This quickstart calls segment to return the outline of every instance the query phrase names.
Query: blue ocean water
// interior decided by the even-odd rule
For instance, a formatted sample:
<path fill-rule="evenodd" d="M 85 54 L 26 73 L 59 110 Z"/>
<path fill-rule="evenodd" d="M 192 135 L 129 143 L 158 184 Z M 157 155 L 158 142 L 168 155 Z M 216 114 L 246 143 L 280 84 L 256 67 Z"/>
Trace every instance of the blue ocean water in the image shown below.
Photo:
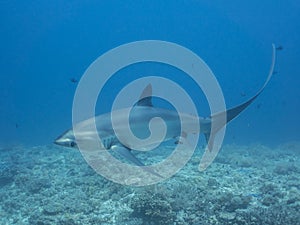
<path fill-rule="evenodd" d="M 299 57 L 299 48 L 297 44 L 299 39 L 299 6 L 296 1 L 288 1 L 283 6 L 280 1 L 241 3 L 235 1 L 231 3 L 196 1 L 166 1 L 162 2 L 132 1 L 123 2 L 115 1 L 92 1 L 88 3 L 59 1 L 49 3 L 32 1 L 26 2 L 2 1 L 1 6 L 1 93 L 1 130 L 5 130 L 1 136 L 1 143 L 48 144 L 63 129 L 70 126 L 72 100 L 76 86 L 68 80 L 73 77 L 79 79 L 90 64 L 103 53 L 122 44 L 134 41 L 152 39 L 174 42 L 190 49 L 200 56 L 210 66 L 217 78 L 224 92 L 226 102 L 228 106 L 233 106 L 243 101 L 261 86 L 268 72 L 271 59 L 271 43 L 284 46 L 283 52 L 278 52 L 276 74 L 265 92 L 256 102 L 262 106 L 258 111 L 254 105 L 229 127 L 232 134 L 241 136 L 242 141 L 260 141 L 272 144 L 299 138 L 297 112 L 299 108 L 298 73 L 297 61 Z M 244 123 L 251 124 L 246 129 L 241 128 Z M 103 111 L 110 111 L 103 103 Z M 248 95 L 244 97 L 240 96 L 242 92 Z M 198 90 L 193 97 L 197 97 Z"/>
<path fill-rule="evenodd" d="M 32 173 L 37 190 L 29 188 L 29 195 L 34 199 L 40 198 L 51 204 L 50 198 L 34 196 L 42 189 L 62 185 L 62 178 L 54 179 L 56 162 L 69 161 L 73 153 L 75 162 L 82 163 L 80 156 L 73 152 L 56 149 L 52 144 L 53 140 L 65 130 L 72 126 L 72 104 L 77 84 L 81 77 L 92 62 L 106 52 L 120 45 L 141 40 L 161 40 L 175 43 L 190 49 L 204 60 L 214 73 L 223 91 L 227 107 L 231 108 L 245 101 L 254 95 L 264 83 L 270 69 L 273 43 L 283 49 L 278 49 L 274 75 L 264 91 L 239 117 L 228 125 L 224 143 L 234 149 L 242 149 L 239 153 L 230 152 L 238 158 L 242 155 L 242 161 L 235 162 L 234 156 L 223 155 L 217 163 L 245 168 L 252 167 L 257 155 L 252 158 L 250 148 L 257 154 L 269 155 L 265 153 L 259 153 L 259 148 L 271 152 L 274 147 L 275 156 L 260 167 L 272 165 L 270 171 L 280 176 L 292 173 L 292 177 L 299 175 L 299 123 L 300 95 L 299 91 L 300 27 L 300 4 L 296 0 L 278 1 L 205 1 L 201 0 L 159 1 L 118 0 L 106 1 L 13 1 L 2 0 L 0 4 L 1 51 L 0 56 L 1 79 L 0 86 L 1 93 L 0 98 L 0 150 L 2 154 L 0 188 L 12 188 L 30 178 L 23 177 L 13 178 L 18 175 L 19 168 L 30 170 L 39 164 L 37 168 L 50 168 L 50 175 Z M 97 103 L 96 112 L 100 114 L 110 111 L 112 102 L 120 89 L 134 79 L 149 75 L 163 76 L 172 79 L 188 91 L 202 116 L 210 116 L 207 100 L 197 85 L 181 72 L 175 68 L 153 63 L 146 63 L 127 67 L 120 71 L 107 83 Z M 247 196 L 251 196 L 259 201 L 272 193 L 281 194 L 268 178 L 265 186 L 232 197 L 241 198 L 234 209 L 225 204 L 226 213 L 219 217 L 223 223 L 232 224 L 230 219 L 236 208 L 245 208 L 249 200 Z M 175 206 L 167 204 L 164 212 L 181 213 L 182 222 L 166 215 L 159 218 L 169 224 L 200 224 L 201 215 L 194 212 L 191 220 L 188 213 L 179 207 L 187 203 L 179 203 Z M 68 176 L 68 182 L 73 182 L 71 173 L 86 176 L 93 174 L 89 182 L 99 179 L 104 192 L 111 187 L 118 189 L 122 188 L 94 175 L 90 168 L 84 168 L 84 172 L 71 169 L 72 165 L 65 165 L 62 169 L 61 177 Z M 180 195 L 186 193 L 179 184 L 184 178 L 189 179 L 185 172 L 174 185 L 170 180 L 166 187 L 159 187 L 171 199 L 180 201 L 184 199 L 169 193 L 166 189 L 174 187 Z M 253 170 L 246 171 L 237 169 L 227 183 L 239 183 L 238 179 L 246 180 L 259 174 L 255 165 Z M 43 219 L 30 219 L 38 224 L 58 224 L 57 219 L 48 219 L 64 213 L 47 211 L 47 222 L 37 223 Z M 2 203 L 0 208 L 3 218 L 10 214 L 15 214 L 14 206 Z M 69 211 L 68 215 L 75 224 L 93 224 L 77 215 Z M 129 224 L 126 212 L 123 219 L 119 217 L 112 222 L 95 222 L 94 224 Z M 143 207 L 135 200 L 130 206 L 139 210 L 133 213 L 133 218 L 141 218 Z M 107 191 L 106 199 L 122 198 L 126 202 L 127 186 L 117 197 Z M 86 190 L 87 181 L 78 181 L 77 185 L 87 195 L 92 196 L 93 190 Z M 209 187 L 222 186 L 215 176 L 207 181 Z M 23 223 L 21 218 L 0 223 L 7 224 L 28 224 L 28 217 Z M 293 193 L 300 193 L 299 178 L 291 185 Z M 187 186 L 204 199 L 202 187 L 198 187 Z M 105 215 L 114 214 L 104 206 L 100 214 Z M 296 197 L 285 201 L 295 201 L 299 210 L 300 199 Z M 12 197 L 11 204 L 18 202 L 17 195 Z M 272 161 L 279 160 L 280 156 L 283 161 L 273 166 Z M 133 224 L 148 224 L 137 219 Z M 155 189 L 154 197 L 159 197 L 160 192 Z M 239 224 L 256 224 L 248 222 L 245 215 L 245 221 Z M 153 224 L 158 224 L 154 214 L 150 218 L 154 219 Z M 191 179 L 198 184 L 194 172 Z M 199 145 L 205 145 L 205 140 L 201 138 Z M 76 196 L 76 190 L 66 189 Z M 149 189 L 135 195 L 142 196 Z M 293 165 L 287 168 L 285 160 Z M 55 154 L 58 158 L 51 155 L 51 148 Z M 36 146 L 43 146 L 39 152 Z M 266 207 L 273 204 L 264 202 Z M 12 207 L 11 211 L 3 210 Z M 247 161 L 247 153 L 251 161 Z M 215 219 L 211 215 L 210 222 Z M 7 171 L 10 175 L 4 176 Z M 229 168 L 225 168 L 228 174 Z M 208 176 L 213 174 L 209 171 Z"/>

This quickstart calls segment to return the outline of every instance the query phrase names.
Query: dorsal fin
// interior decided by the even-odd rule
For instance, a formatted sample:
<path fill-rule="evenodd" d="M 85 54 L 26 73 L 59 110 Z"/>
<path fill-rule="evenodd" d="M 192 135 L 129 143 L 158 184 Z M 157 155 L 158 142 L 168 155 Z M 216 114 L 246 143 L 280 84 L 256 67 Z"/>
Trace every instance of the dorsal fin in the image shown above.
<path fill-rule="evenodd" d="M 135 104 L 138 106 L 144 106 L 153 107 L 152 100 L 152 85 L 150 84 L 148 84 L 143 91 L 140 97 L 138 102 Z"/>

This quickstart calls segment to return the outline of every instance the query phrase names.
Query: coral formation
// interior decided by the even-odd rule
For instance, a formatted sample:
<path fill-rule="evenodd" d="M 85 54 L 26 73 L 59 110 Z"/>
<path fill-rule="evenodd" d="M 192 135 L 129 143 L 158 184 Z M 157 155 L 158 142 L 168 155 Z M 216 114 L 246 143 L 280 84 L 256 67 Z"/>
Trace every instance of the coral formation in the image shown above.
<path fill-rule="evenodd" d="M 66 225 L 89 224 L 103 224 L 150 225 L 157 224 L 166 225 L 170 224 L 175 225 L 224 224 L 249 225 L 264 224 L 269 225 L 292 224 L 299 224 L 300 218 L 300 172 L 297 165 L 300 165 L 300 152 L 293 151 L 294 144 L 282 149 L 270 149 L 264 146 L 225 146 L 218 158 L 207 170 L 202 173 L 196 170 L 201 155 L 196 153 L 193 159 L 174 177 L 152 186 L 135 188 L 123 186 L 109 181 L 98 175 L 85 163 L 79 152 L 58 149 L 51 146 L 44 146 L 26 149 L 22 148 L 11 149 L 10 152 L 0 150 L 0 203 L 0 224 L 25 224 L 42 225 L 55 224 Z"/>

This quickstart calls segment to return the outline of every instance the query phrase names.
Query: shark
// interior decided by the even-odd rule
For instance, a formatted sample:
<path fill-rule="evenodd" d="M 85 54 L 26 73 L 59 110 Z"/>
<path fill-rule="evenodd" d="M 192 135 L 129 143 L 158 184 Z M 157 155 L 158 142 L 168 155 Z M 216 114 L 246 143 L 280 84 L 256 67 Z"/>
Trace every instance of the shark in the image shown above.
<path fill-rule="evenodd" d="M 128 116 L 126 117 L 128 110 L 130 111 L 129 124 L 133 132 L 141 138 L 146 138 L 150 135 L 149 126 L 150 121 L 155 123 L 154 118 L 161 118 L 165 123 L 167 128 L 165 132 L 163 141 L 174 139 L 176 144 L 179 144 L 186 139 L 188 134 L 203 133 L 207 141 L 207 148 L 209 153 L 213 148 L 214 142 L 214 138 L 218 131 L 231 121 L 240 115 L 263 91 L 274 73 L 275 60 L 276 56 L 276 49 L 273 43 L 272 61 L 269 73 L 263 85 L 256 93 L 256 94 L 246 101 L 234 107 L 230 108 L 225 111 L 214 114 L 207 117 L 200 117 L 168 109 L 155 107 L 153 104 L 152 89 L 152 85 L 148 84 L 144 89 L 135 105 L 129 109 L 119 109 L 108 113 L 102 114 L 75 124 L 72 128 L 67 130 L 54 140 L 54 144 L 61 146 L 72 148 L 78 148 L 80 142 L 89 143 L 96 137 L 100 137 L 101 141 L 100 146 L 92 146 L 106 151 L 113 151 L 121 157 L 137 166 L 144 168 L 144 170 L 161 178 L 159 173 L 148 167 L 139 159 L 133 153 L 134 150 L 150 147 L 162 141 L 160 137 L 154 138 L 147 141 L 136 143 L 127 133 Z M 182 125 L 178 119 L 183 118 L 184 123 L 184 129 L 182 129 Z M 114 116 L 114 127 L 111 119 L 112 112 Z M 195 123 L 200 123 L 201 130 L 199 130 Z M 97 135 L 92 128 L 95 123 Z M 73 133 L 76 128 L 76 135 Z M 220 118 L 226 118 L 222 121 Z M 213 122 L 216 125 L 212 126 Z"/>

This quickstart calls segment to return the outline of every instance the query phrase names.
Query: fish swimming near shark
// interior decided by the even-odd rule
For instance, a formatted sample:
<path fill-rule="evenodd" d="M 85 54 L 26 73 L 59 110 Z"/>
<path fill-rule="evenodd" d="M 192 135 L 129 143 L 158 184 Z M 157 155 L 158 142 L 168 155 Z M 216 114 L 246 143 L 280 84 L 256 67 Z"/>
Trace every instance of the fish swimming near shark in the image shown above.
<path fill-rule="evenodd" d="M 167 127 L 163 142 L 174 139 L 177 144 L 186 138 L 188 134 L 199 132 L 204 134 L 207 141 L 207 152 L 209 153 L 213 147 L 214 143 L 214 136 L 228 123 L 235 118 L 253 102 L 262 92 L 270 80 L 272 76 L 275 64 L 275 58 L 276 48 L 273 44 L 272 62 L 269 74 L 264 84 L 252 98 L 237 106 L 222 112 L 217 113 L 205 118 L 193 116 L 193 115 L 182 113 L 172 110 L 154 107 L 152 103 L 152 88 L 151 84 L 145 87 L 138 102 L 130 109 L 130 115 L 129 119 L 130 127 L 140 138 L 145 138 L 150 135 L 148 126 L 151 120 L 158 117 L 164 120 Z M 135 149 L 144 148 L 149 145 L 158 144 L 155 142 L 161 142 L 160 138 L 154 138 L 149 142 L 142 142 L 138 144 L 127 135 L 126 125 L 128 124 L 128 119 L 125 112 L 129 109 L 120 109 L 113 112 L 114 116 L 114 123 L 118 128 L 112 126 L 111 117 L 112 113 L 108 113 L 97 116 L 78 123 L 72 128 L 66 131 L 55 140 L 54 143 L 61 146 L 73 148 L 78 148 L 80 142 L 87 144 L 92 142 L 91 140 L 97 136 L 101 138 L 101 145 L 96 147 L 102 150 L 112 151 L 134 164 L 141 167 L 146 171 L 159 177 L 162 177 L 159 173 L 145 166 L 132 152 Z M 178 117 L 184 118 L 184 129 L 183 131 Z M 95 123 L 97 134 L 95 134 L 91 128 Z M 195 123 L 200 123 L 201 130 L 199 130 Z M 73 133 L 76 128 L 76 135 Z M 221 117 L 226 119 L 220 120 Z M 118 134 L 115 133 L 117 128 Z M 211 123 L 215 123 L 214 127 Z M 122 141 L 119 140 L 121 136 Z"/>

